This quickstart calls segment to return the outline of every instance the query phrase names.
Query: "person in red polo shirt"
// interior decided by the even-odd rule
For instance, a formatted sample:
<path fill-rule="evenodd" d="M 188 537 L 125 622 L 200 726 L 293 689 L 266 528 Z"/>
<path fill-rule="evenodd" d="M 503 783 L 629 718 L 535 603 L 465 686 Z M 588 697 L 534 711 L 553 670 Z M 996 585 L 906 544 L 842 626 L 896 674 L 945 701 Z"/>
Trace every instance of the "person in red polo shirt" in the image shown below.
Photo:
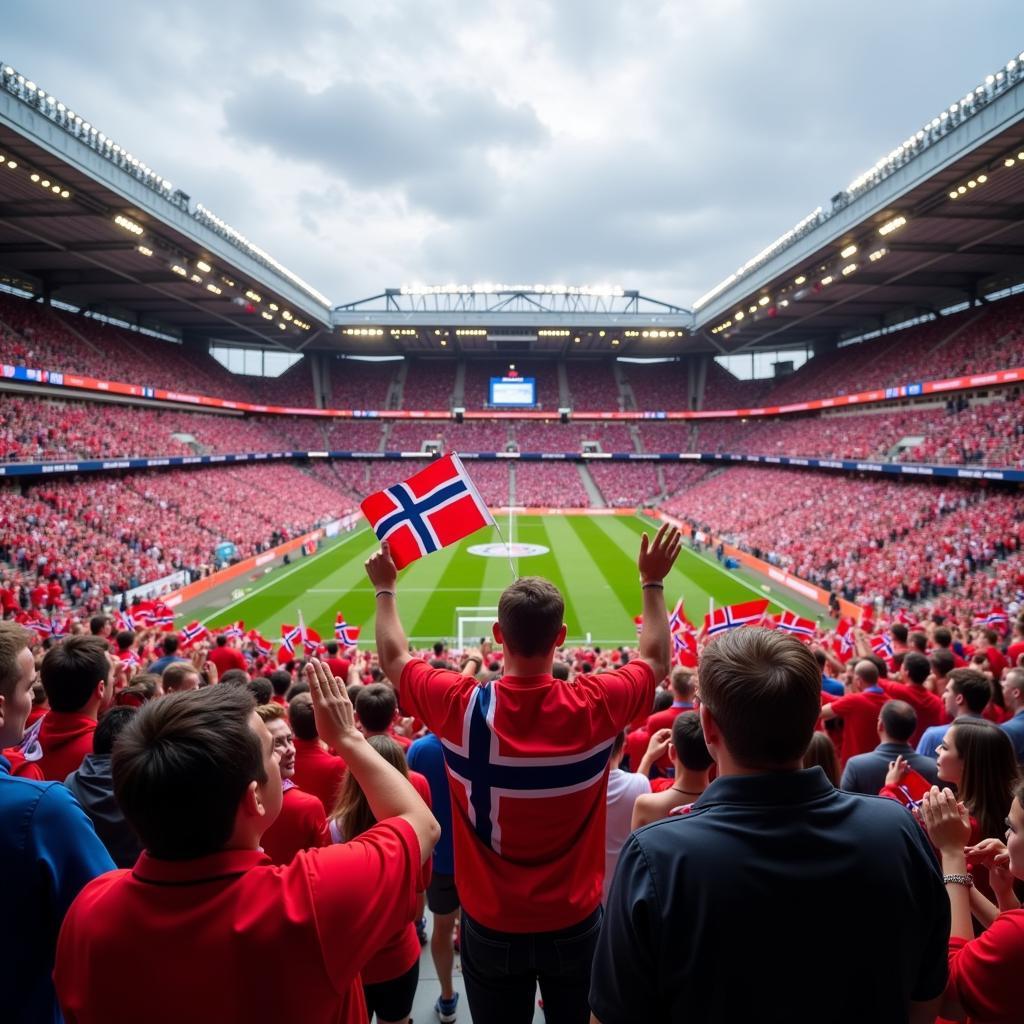
<path fill-rule="evenodd" d="M 652 714 L 648 717 L 645 729 L 648 737 L 652 737 L 662 729 L 671 729 L 675 720 L 682 712 L 695 710 L 693 700 L 695 692 L 696 674 L 690 669 L 678 666 L 671 673 L 670 681 L 673 700 L 670 707 Z M 665 753 L 656 764 L 658 771 L 665 776 L 672 766 L 669 755 Z"/>
<path fill-rule="evenodd" d="M 298 788 L 293 781 L 295 769 L 295 753 L 294 738 L 284 708 L 273 703 L 257 706 L 256 712 L 274 738 L 274 748 L 281 774 L 283 798 L 281 813 L 261 837 L 261 847 L 275 864 L 288 864 L 299 850 L 314 848 L 327 844 L 325 807 L 319 798 Z"/>
<path fill-rule="evenodd" d="M 926 656 L 917 652 L 908 652 L 903 659 L 900 672 L 900 681 L 894 682 L 880 678 L 878 685 L 890 698 L 906 701 L 914 710 L 917 717 L 917 725 L 908 742 L 915 747 L 926 729 L 939 724 L 945 720 L 945 709 L 942 699 L 936 694 L 926 689 L 924 685 L 931 672 L 931 664 Z"/>
<path fill-rule="evenodd" d="M 337 642 L 333 640 L 329 640 L 324 644 L 326 656 L 323 660 L 329 667 L 332 673 L 337 677 L 347 682 L 351 665 L 351 661 L 339 655 L 339 646 Z"/>
<path fill-rule="evenodd" d="M 41 663 L 40 678 L 50 708 L 27 732 L 12 762 L 14 775 L 62 782 L 81 765 L 84 758 L 92 752 L 93 736 L 100 714 L 111 705 L 113 698 L 114 665 L 104 637 L 78 635 L 68 637 L 48 650 Z"/>
<path fill-rule="evenodd" d="M 344 685 L 314 660 L 307 671 L 319 730 L 345 757 L 378 823 L 349 843 L 299 852 L 287 866 L 276 867 L 258 848 L 262 834 L 275 821 L 282 803 L 281 779 L 272 737 L 256 713 L 252 697 L 244 688 L 214 686 L 148 703 L 121 735 L 113 755 L 113 775 L 118 801 L 145 848 L 134 869 L 110 872 L 87 885 L 71 905 L 58 937 L 54 983 L 65 1018 L 78 1024 L 172 1024 L 192 1020 L 277 1024 L 296 1019 L 308 1024 L 365 1024 L 367 1018 L 359 971 L 414 912 L 417 883 L 439 835 L 439 826 L 411 785 L 370 747 L 357 729 Z M 138 957 L 139 949 L 158 949 L 161 955 Z"/>
<path fill-rule="evenodd" d="M 215 637 L 214 648 L 207 654 L 207 659 L 217 667 L 218 677 L 222 677 L 229 669 L 236 669 L 247 672 L 249 667 L 245 657 L 232 643 L 226 635 L 220 634 Z"/>
<path fill-rule="evenodd" d="M 289 703 L 288 709 L 289 721 L 293 732 L 296 755 L 293 781 L 300 789 L 319 798 L 325 809 L 333 806 L 346 769 L 345 759 L 328 751 L 318 734 L 311 694 L 299 693 Z"/>
<path fill-rule="evenodd" d="M 396 606 L 397 571 L 386 540 L 365 565 L 376 596 L 376 648 L 385 674 L 397 684 L 402 711 L 420 718 L 441 741 L 451 792 L 456 877 L 462 906 L 461 959 L 472 1019 L 487 1023 L 532 1021 L 538 982 L 548 1019 L 559 1024 L 585 1024 L 589 1019 L 588 994 L 590 966 L 600 924 L 605 852 L 606 788 L 614 739 L 652 699 L 654 688 L 670 667 L 670 640 L 663 581 L 677 559 L 682 543 L 678 531 L 665 523 L 653 541 L 642 535 L 638 565 L 643 598 L 643 621 L 638 658 L 616 672 L 582 673 L 569 685 L 551 676 L 555 651 L 565 643 L 564 599 L 553 583 L 533 576 L 516 581 L 501 594 L 493 636 L 504 649 L 505 675 L 485 683 L 412 657 Z"/>
<path fill-rule="evenodd" d="M 888 699 L 885 693 L 879 685 L 879 674 L 877 666 L 872 661 L 865 659 L 857 662 L 854 671 L 854 683 L 856 691 L 822 705 L 820 717 L 824 722 L 837 717 L 844 721 L 842 747 L 840 757 L 842 766 L 853 756 L 871 751 L 877 744 L 877 724 L 879 712 Z"/>

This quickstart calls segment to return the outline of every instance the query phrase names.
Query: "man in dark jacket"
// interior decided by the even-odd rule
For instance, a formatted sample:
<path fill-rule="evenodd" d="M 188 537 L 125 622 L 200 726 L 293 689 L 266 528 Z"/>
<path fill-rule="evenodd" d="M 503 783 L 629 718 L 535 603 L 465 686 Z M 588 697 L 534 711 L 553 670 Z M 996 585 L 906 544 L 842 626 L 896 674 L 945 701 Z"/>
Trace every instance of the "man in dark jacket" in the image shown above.
<path fill-rule="evenodd" d="M 847 763 L 842 775 L 841 788 L 845 791 L 877 795 L 884 784 L 890 764 L 900 755 L 910 768 L 924 777 L 930 785 L 938 785 L 936 760 L 916 752 L 909 742 L 917 727 L 917 713 L 910 704 L 901 700 L 889 700 L 880 710 L 877 726 L 880 743 L 873 751 L 852 757 Z"/>
<path fill-rule="evenodd" d="M 92 822 L 98 836 L 119 868 L 132 868 L 141 852 L 141 845 L 136 835 L 125 819 L 114 796 L 111 766 L 111 755 L 115 739 L 137 713 L 137 708 L 130 706 L 112 707 L 100 720 L 93 736 L 93 752 L 85 757 L 81 766 L 67 777 L 65 784 L 78 801 Z"/>

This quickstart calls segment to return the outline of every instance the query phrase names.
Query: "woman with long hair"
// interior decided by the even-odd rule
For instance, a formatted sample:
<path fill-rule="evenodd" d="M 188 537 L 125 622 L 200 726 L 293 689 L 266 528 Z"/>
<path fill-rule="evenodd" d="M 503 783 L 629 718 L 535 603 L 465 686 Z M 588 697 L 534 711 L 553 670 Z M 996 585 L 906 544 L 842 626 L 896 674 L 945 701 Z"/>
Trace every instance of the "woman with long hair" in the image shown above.
<path fill-rule="evenodd" d="M 832 785 L 838 789 L 840 785 L 840 775 L 839 762 L 835 747 L 827 733 L 815 731 L 812 736 L 811 741 L 803 758 L 803 768 L 821 767 Z"/>
<path fill-rule="evenodd" d="M 366 964 L 361 973 L 369 1021 L 376 1012 L 378 1024 L 406 1024 L 410 1017 L 419 977 L 420 944 L 415 925 L 416 916 L 410 916 L 409 923 Z M 351 841 L 377 824 L 362 788 L 351 773 L 347 772 L 329 819 L 329 827 L 332 841 L 337 843 Z M 412 782 L 426 803 L 430 805 L 429 788 L 422 776 L 409 773 L 404 753 L 399 744 L 385 734 L 368 737 L 367 742 L 390 764 Z M 429 880 L 430 858 L 425 863 L 421 886 L 424 891 Z"/>

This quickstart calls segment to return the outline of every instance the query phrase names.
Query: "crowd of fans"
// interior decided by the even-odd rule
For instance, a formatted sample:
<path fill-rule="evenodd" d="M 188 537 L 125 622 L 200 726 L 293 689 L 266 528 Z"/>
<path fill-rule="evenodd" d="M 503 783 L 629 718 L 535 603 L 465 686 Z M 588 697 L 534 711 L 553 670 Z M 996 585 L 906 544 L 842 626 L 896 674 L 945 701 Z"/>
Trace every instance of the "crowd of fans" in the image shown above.
<path fill-rule="evenodd" d="M 114 477 L 71 481 L 49 479 L 21 490 L 10 483 L 0 488 L 0 560 L 4 584 L 16 590 L 21 605 L 40 581 L 57 580 L 61 605 L 94 609 L 108 601 L 112 595 L 184 570 L 190 578 L 199 578 L 217 567 L 216 547 L 225 540 L 235 546 L 236 557 L 247 557 L 337 517 L 352 508 L 352 499 L 295 466 L 273 464 L 120 474 Z"/>
<path fill-rule="evenodd" d="M 51 1019 L 58 1004 L 69 1021 L 128 1021 L 144 999 L 155 1022 L 178 1020 L 195 1010 L 195 984 L 219 1020 L 280 1020 L 300 1001 L 310 1019 L 405 1021 L 425 989 L 441 1024 L 461 1019 L 456 955 L 473 1020 L 532 1021 L 538 984 L 546 1018 L 576 1024 L 591 1020 L 750 1020 L 796 957 L 804 968 L 784 996 L 786 1019 L 1016 1022 L 1024 957 L 1024 784 L 1024 616 L 995 625 L 933 614 L 853 628 L 848 651 L 819 628 L 803 642 L 773 627 L 737 628 L 699 639 L 694 667 L 674 666 L 664 584 L 681 540 L 664 527 L 636 560 L 644 614 L 636 645 L 606 650 L 565 640 L 561 594 L 547 580 L 523 579 L 508 587 L 497 610 L 502 647 L 410 649 L 395 600 L 402 583 L 383 551 L 366 563 L 377 604 L 376 638 L 357 647 L 308 639 L 281 659 L 224 628 L 198 640 L 159 629 L 117 630 L 105 613 L 73 621 L 66 637 L 40 640 L 12 621 L 18 611 L 4 603 L 0 635 L 0 848 L 5 851 L 6 925 L 19 922 L 19 941 L 0 964 L 7 1009 L 13 1020 Z M 835 957 L 854 962 L 884 918 L 895 934 L 883 970 L 868 973 L 831 1014 Z M 827 944 L 812 927 L 822 886 L 843 923 Z M 744 963 L 744 984 L 708 989 L 708 976 L 725 961 Z M 296 960 L 253 987 L 242 982 L 283 949 Z M 134 949 L 164 941 L 161 957 L 135 957 L 130 985 L 123 969 Z M 499 805 L 481 772 L 480 758 L 505 781 Z M 686 954 L 659 939 L 682 920 Z M 436 976 L 420 979 L 421 947 L 428 942 Z M 953 502 L 943 516 L 970 511 L 970 502 Z"/>

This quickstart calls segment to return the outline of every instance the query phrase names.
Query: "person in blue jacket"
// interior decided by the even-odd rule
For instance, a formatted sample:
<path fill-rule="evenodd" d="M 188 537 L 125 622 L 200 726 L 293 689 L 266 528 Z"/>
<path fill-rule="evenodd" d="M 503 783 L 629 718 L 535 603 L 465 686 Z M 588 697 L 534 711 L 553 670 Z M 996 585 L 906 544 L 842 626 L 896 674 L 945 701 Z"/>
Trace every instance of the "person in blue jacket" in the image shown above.
<path fill-rule="evenodd" d="M 115 867 L 89 820 L 70 792 L 60 782 L 43 782 L 11 776 L 9 761 L 0 755 L 0 934 L 5 952 L 0 958 L 0 989 L 5 1024 L 36 1024 L 62 1021 L 51 979 L 57 935 L 66 911 L 85 883 Z M 28 631 L 12 621 L 0 621 L 0 751 L 20 742 L 31 706 L 35 668 Z"/>

